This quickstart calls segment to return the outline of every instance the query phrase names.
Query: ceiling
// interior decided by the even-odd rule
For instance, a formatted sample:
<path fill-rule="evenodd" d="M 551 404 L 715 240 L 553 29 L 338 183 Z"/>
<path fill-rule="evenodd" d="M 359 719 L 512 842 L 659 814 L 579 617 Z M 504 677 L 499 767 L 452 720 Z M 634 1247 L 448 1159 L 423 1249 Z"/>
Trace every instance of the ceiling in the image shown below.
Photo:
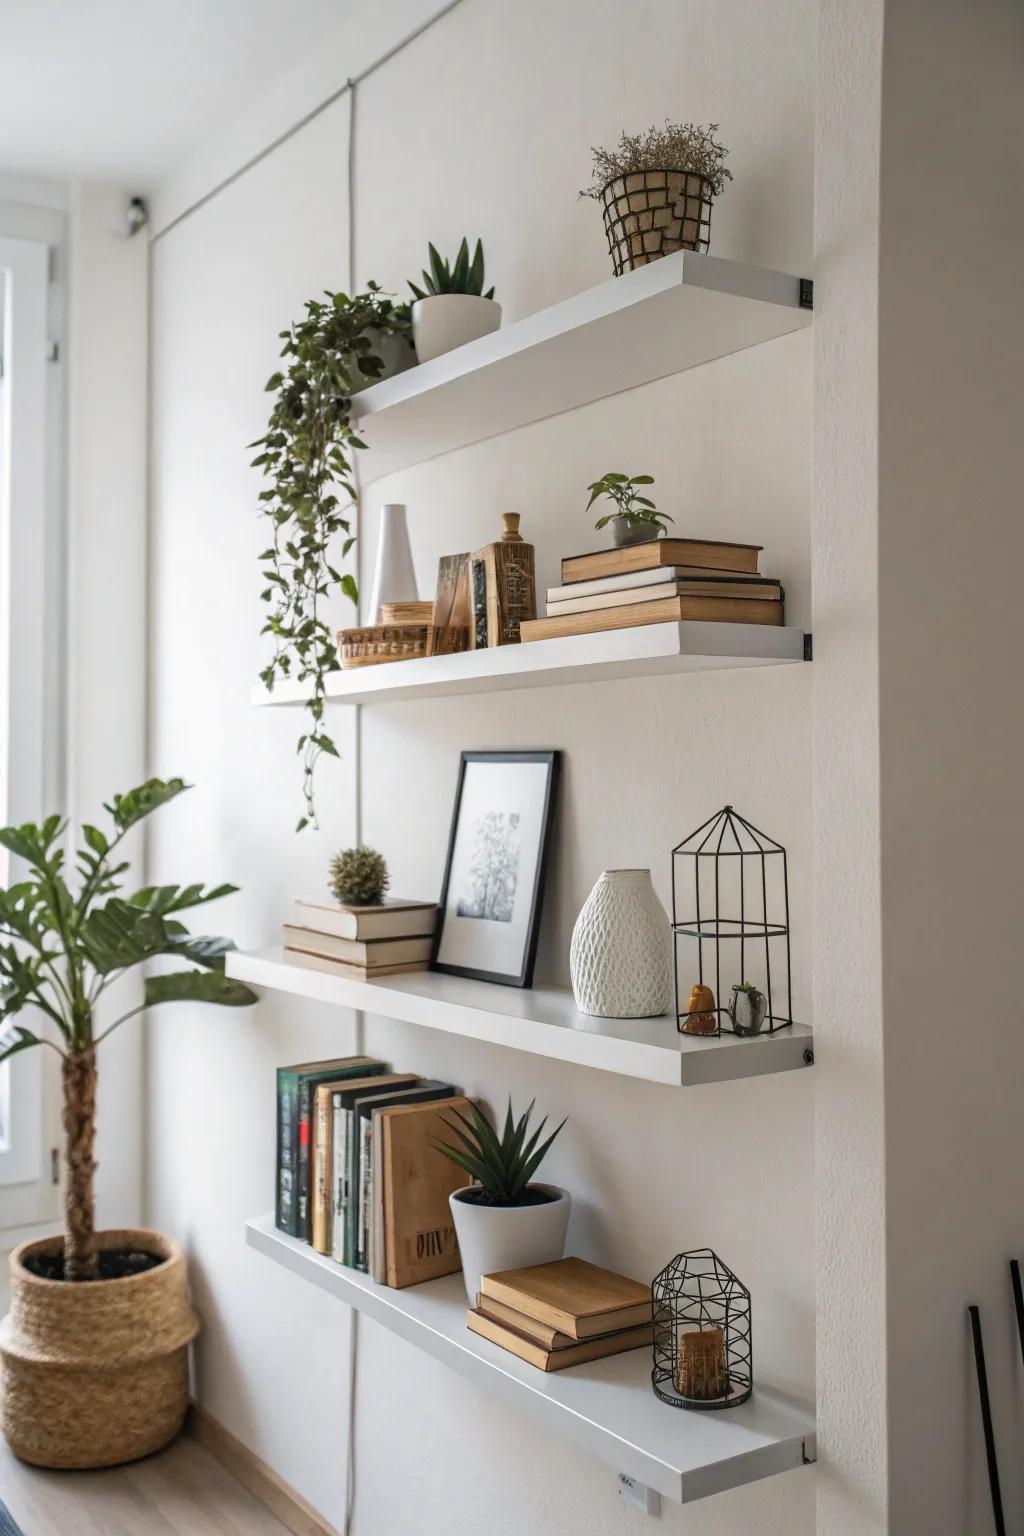
<path fill-rule="evenodd" d="M 0 170 L 51 176 L 101 178 L 131 190 L 147 191 L 217 128 L 235 116 L 258 91 L 300 61 L 354 12 L 358 0 L 0 0 Z"/>

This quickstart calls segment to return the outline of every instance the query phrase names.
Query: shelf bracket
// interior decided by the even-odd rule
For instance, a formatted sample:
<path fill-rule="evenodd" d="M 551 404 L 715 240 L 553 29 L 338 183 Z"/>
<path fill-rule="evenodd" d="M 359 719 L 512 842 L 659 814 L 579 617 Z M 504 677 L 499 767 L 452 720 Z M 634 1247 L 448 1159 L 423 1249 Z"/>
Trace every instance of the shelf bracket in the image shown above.
<path fill-rule="evenodd" d="M 803 658 L 806 663 L 813 659 L 813 635 L 810 633 L 805 633 L 803 639 Z"/>
<path fill-rule="evenodd" d="M 817 1460 L 816 1449 L 816 1436 L 812 1435 L 804 1438 L 802 1445 L 802 1461 L 804 1465 L 809 1465 L 816 1464 Z"/>
<path fill-rule="evenodd" d="M 799 281 L 799 307 L 813 311 L 813 291 L 814 287 L 813 280 L 808 278 L 801 278 Z"/>
<path fill-rule="evenodd" d="M 616 1475 L 619 1497 L 635 1505 L 645 1514 L 656 1517 L 661 1515 L 661 1497 L 659 1493 L 626 1474 L 620 1473 Z"/>

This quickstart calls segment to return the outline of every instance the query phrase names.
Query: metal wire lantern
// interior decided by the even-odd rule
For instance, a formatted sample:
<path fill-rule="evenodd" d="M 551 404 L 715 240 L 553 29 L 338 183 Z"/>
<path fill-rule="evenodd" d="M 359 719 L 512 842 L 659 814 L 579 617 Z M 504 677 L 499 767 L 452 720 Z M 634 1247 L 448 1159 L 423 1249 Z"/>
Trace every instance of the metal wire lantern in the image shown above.
<path fill-rule="evenodd" d="M 644 170 L 615 177 L 604 186 L 600 199 L 607 238 L 616 276 L 678 250 L 707 251 L 709 247 L 712 198 L 711 184 L 706 177 L 695 173 L 675 170 Z"/>
<path fill-rule="evenodd" d="M 676 1015 L 679 1032 L 702 1035 L 769 1033 L 792 1024 L 791 976 L 787 855 L 784 848 L 727 805 L 672 850 L 672 917 Z M 728 1004 L 723 1001 L 722 978 L 733 993 Z"/>
<path fill-rule="evenodd" d="M 750 1291 L 711 1249 L 705 1248 L 678 1254 L 656 1277 L 651 1286 L 654 1327 L 652 1387 L 659 1399 L 675 1407 L 705 1411 L 733 1407 L 749 1399 L 752 1388 L 752 1340 Z"/>

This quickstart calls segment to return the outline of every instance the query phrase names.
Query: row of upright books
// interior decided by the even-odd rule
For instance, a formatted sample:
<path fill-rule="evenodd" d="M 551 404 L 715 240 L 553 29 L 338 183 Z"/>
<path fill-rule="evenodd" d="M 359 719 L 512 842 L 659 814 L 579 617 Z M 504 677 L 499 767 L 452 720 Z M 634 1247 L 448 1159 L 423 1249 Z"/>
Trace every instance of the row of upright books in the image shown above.
<path fill-rule="evenodd" d="M 662 537 L 635 544 L 562 559 L 562 585 L 547 590 L 547 617 L 523 622 L 520 637 L 525 642 L 663 622 L 706 621 L 775 625 L 784 624 L 784 593 L 780 581 L 758 574 L 760 546 L 671 537 Z"/>
<path fill-rule="evenodd" d="M 397 1289 L 459 1270 L 460 1262 L 448 1201 L 450 1193 L 469 1182 L 457 1167 L 436 1152 L 436 1141 L 446 1138 L 444 1113 L 453 1109 L 467 1113 L 468 1101 L 452 1083 L 392 1072 L 386 1062 L 371 1057 L 352 1056 L 279 1068 L 277 1072 L 277 1160 L 276 1227 L 310 1244 L 315 1250 Z"/>
<path fill-rule="evenodd" d="M 284 949 L 302 957 L 303 963 L 361 981 L 429 968 L 437 913 L 437 904 L 386 898 L 374 906 L 355 906 L 300 900 L 295 903 L 294 921 L 283 925 Z"/>

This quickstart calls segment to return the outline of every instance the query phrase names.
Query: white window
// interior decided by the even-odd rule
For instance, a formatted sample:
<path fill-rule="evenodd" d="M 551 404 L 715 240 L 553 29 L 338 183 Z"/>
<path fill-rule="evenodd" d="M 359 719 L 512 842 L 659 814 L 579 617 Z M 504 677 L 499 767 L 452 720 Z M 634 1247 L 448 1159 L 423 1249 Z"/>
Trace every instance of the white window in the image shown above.
<path fill-rule="evenodd" d="M 48 698 L 46 624 L 48 589 L 46 578 L 52 520 L 48 513 L 54 466 L 48 463 L 48 334 L 47 311 L 49 252 L 43 241 L 0 236 L 0 619 L 0 825 L 39 819 L 44 811 Z M 53 1116 L 44 1112 L 53 1073 L 44 1056 L 56 1062 L 52 1052 L 39 1048 L 21 1053 L 0 1067 L 0 1229 L 49 1219 L 54 1204 L 47 1146 Z M 0 849 L 0 884 L 18 876 Z"/>

